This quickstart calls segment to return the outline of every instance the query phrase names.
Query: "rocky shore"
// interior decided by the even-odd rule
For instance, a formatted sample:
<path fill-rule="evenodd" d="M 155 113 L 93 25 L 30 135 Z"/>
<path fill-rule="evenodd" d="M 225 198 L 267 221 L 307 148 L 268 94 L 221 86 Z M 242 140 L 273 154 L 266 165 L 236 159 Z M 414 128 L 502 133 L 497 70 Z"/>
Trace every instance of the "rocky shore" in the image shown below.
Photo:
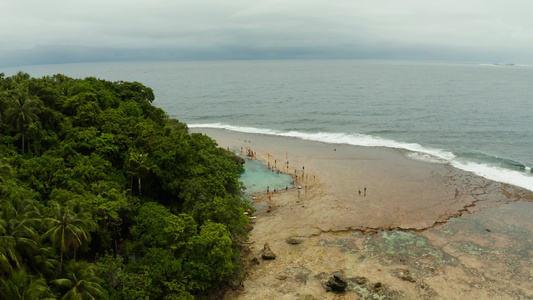
<path fill-rule="evenodd" d="M 533 225 L 529 218 L 533 210 L 533 192 L 485 179 L 441 163 L 416 160 L 408 152 L 395 149 L 357 147 L 346 145 L 335 145 L 282 137 L 232 132 L 223 130 L 195 128 L 194 130 L 211 136 L 223 147 L 238 149 L 249 147 L 256 149 L 258 158 L 294 176 L 295 189 L 258 194 L 254 205 L 257 210 L 250 235 L 247 274 L 243 287 L 226 294 L 225 299 L 514 299 L 533 298 L 533 275 L 530 271 L 533 258 Z"/>

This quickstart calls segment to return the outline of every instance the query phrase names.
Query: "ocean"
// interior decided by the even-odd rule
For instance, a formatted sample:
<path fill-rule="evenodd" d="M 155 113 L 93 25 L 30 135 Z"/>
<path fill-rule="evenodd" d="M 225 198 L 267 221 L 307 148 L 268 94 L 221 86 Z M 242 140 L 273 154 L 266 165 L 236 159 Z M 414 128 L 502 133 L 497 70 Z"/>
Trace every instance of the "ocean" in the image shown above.
<path fill-rule="evenodd" d="M 138 81 L 153 89 L 156 97 L 153 104 L 165 110 L 171 117 L 187 123 L 189 127 L 208 127 L 321 141 L 326 143 L 389 147 L 411 150 L 410 158 L 435 163 L 451 164 L 456 167 L 493 180 L 518 186 L 533 191 L 533 94 L 531 87 L 533 80 L 533 68 L 525 66 L 467 63 L 343 60 L 306 60 L 266 61 L 143 62 L 115 62 L 32 66 L 1 68 L 0 73 L 10 76 L 21 70 L 35 77 L 60 73 L 77 78 L 94 77 L 114 81 Z"/>

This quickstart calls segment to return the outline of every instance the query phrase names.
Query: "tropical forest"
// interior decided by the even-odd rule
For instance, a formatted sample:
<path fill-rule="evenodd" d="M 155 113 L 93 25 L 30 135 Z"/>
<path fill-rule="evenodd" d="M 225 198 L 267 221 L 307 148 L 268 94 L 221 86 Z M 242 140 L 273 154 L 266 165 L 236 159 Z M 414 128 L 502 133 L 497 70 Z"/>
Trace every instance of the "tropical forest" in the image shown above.
<path fill-rule="evenodd" d="M 250 207 L 243 197 L 243 187 L 239 180 L 242 166 L 239 158 L 217 145 L 215 141 L 203 134 L 189 133 L 187 125 L 169 117 L 163 110 L 152 105 L 155 98 L 153 90 L 137 82 L 112 82 L 92 77 L 77 80 L 60 74 L 38 78 L 20 72 L 12 76 L 0 75 L 0 294 L 3 299 L 195 299 L 235 280 L 240 268 L 239 240 L 245 239 L 248 220 L 243 212 Z"/>

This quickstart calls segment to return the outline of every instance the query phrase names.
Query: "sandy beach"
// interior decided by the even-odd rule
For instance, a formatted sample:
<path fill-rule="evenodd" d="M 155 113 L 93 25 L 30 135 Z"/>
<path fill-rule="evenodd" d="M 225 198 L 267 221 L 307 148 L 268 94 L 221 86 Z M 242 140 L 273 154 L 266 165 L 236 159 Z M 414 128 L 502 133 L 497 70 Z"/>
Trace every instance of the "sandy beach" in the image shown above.
<path fill-rule="evenodd" d="M 257 210 L 249 240 L 250 252 L 245 287 L 227 293 L 225 299 L 515 299 L 533 298 L 533 275 L 530 270 L 533 262 L 533 240 L 530 236 L 533 226 L 529 220 L 533 207 L 533 192 L 488 180 L 454 168 L 446 164 L 413 159 L 413 153 L 396 149 L 329 144 L 292 138 L 235 132 L 219 129 L 193 128 L 190 132 L 202 132 L 215 139 L 221 147 L 241 150 L 251 149 L 266 164 L 293 175 L 296 188 L 274 193 L 270 200 L 265 191 L 254 204 Z M 331 292 L 326 283 L 335 274 L 346 283 L 345 292 Z M 266 242 L 277 256 L 274 260 L 262 260 L 261 255 Z"/>

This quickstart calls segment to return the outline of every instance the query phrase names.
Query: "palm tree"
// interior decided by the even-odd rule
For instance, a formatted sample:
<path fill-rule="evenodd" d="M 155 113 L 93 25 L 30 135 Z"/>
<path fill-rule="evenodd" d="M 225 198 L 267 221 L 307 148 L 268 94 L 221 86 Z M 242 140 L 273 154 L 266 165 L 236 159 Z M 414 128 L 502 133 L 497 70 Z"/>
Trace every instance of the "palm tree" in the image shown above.
<path fill-rule="evenodd" d="M 55 273 L 59 264 L 58 260 L 54 258 L 56 253 L 54 248 L 50 247 L 46 247 L 40 246 L 34 254 L 34 255 L 26 259 L 25 264 L 28 270 L 35 274 L 41 274 L 43 277 L 48 278 L 53 277 Z"/>
<path fill-rule="evenodd" d="M 0 281 L 0 289 L 3 299 L 14 299 L 12 300 L 23 299 L 27 300 L 30 299 L 41 299 L 40 297 L 47 289 L 46 283 L 43 279 L 35 277 L 26 273 L 25 269 L 20 269 L 11 274 L 11 276 L 7 278 Z"/>
<path fill-rule="evenodd" d="M 50 239 L 55 247 L 59 246 L 61 254 L 60 257 L 59 271 L 61 272 L 63 263 L 63 256 L 64 252 L 69 251 L 71 245 L 74 249 L 74 259 L 75 261 L 76 250 L 83 244 L 91 240 L 90 232 L 96 230 L 96 224 L 93 220 L 91 214 L 79 208 L 79 204 L 74 201 L 70 201 L 67 205 L 63 206 L 56 202 L 51 203 L 54 217 L 44 219 L 43 224 L 48 230 L 43 234 L 43 239 Z"/>
<path fill-rule="evenodd" d="M 2 121 L 4 117 L 4 112 L 7 110 L 8 106 L 8 101 L 9 97 L 7 96 L 7 92 L 5 91 L 0 90 L 0 121 Z"/>
<path fill-rule="evenodd" d="M 131 187 L 133 187 L 133 179 L 136 178 L 138 179 L 138 184 L 139 196 L 141 196 L 141 178 L 146 177 L 154 166 L 152 165 L 147 165 L 147 161 L 148 153 L 141 153 L 131 152 L 128 160 L 126 163 L 126 174 L 131 177 Z"/>
<path fill-rule="evenodd" d="M 51 281 L 59 286 L 59 287 L 68 289 L 61 299 L 63 300 L 76 299 L 103 299 L 107 296 L 104 288 L 100 284 L 100 280 L 96 275 L 93 267 L 86 262 L 76 262 L 75 260 L 71 260 L 65 267 L 65 271 L 62 278 Z"/>
<path fill-rule="evenodd" d="M 8 223 L 5 219 L 0 219 L 0 271 L 3 273 L 13 273 L 12 264 L 15 264 L 17 268 L 19 267 L 21 260 L 15 248 L 16 243 L 13 237 L 8 235 L 6 228 Z"/>
<path fill-rule="evenodd" d="M 38 249 L 39 236 L 35 228 L 40 221 L 38 217 L 39 212 L 36 208 L 36 201 L 25 199 L 18 199 L 14 197 L 0 201 L 0 265 L 3 272 L 12 273 L 12 266 L 18 269 L 20 268 L 24 258 L 32 257 Z"/>
<path fill-rule="evenodd" d="M 22 138 L 22 153 L 26 152 L 25 151 L 25 135 L 29 124 L 38 120 L 38 113 L 40 113 L 40 106 L 39 102 L 31 97 L 26 92 L 20 91 L 15 92 L 11 100 L 8 101 L 8 107 L 5 113 L 5 118 L 7 122 L 12 124 L 21 134 Z"/>
<path fill-rule="evenodd" d="M 7 185 L 7 181 L 6 179 L 7 177 L 11 177 L 13 174 L 13 170 L 10 164 L 9 163 L 7 158 L 4 157 L 0 159 L 0 193 L 2 192 L 3 188 Z"/>

